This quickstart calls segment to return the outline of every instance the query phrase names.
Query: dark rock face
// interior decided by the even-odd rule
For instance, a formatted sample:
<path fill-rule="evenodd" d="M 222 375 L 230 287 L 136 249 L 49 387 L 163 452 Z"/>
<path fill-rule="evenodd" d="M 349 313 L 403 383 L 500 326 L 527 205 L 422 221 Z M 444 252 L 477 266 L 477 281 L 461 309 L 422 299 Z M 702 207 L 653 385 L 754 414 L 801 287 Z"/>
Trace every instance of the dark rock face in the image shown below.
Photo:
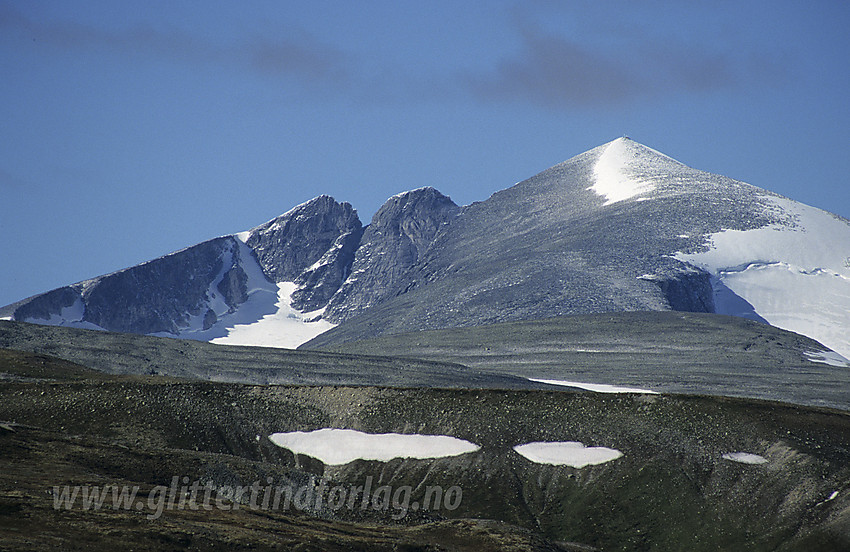
<path fill-rule="evenodd" d="M 362 225 L 353 207 L 347 203 L 337 203 L 331 196 L 323 195 L 305 203 L 269 222 L 252 230 L 246 243 L 254 252 L 266 276 L 273 282 L 291 282 L 300 276 L 302 272 L 319 261 L 342 235 L 360 231 Z"/>
<path fill-rule="evenodd" d="M 642 276 L 641 279 L 655 283 L 659 288 L 672 310 L 690 312 L 699 312 L 710 313 L 715 312 L 713 287 L 710 274 L 704 271 L 683 263 L 681 268 L 663 274 Z"/>
<path fill-rule="evenodd" d="M 430 186 L 392 197 L 376 212 L 371 223 L 365 230 L 361 244 L 356 252 L 351 274 L 331 301 L 324 317 L 336 323 L 351 317 L 397 292 L 404 282 L 408 272 L 430 247 L 438 233 L 460 212 L 460 208 L 448 197 Z"/>
<path fill-rule="evenodd" d="M 247 290 L 247 275 L 235 258 L 230 269 L 225 272 L 223 277 L 216 288 L 222 295 L 231 312 L 235 310 L 240 304 L 246 301 L 248 297 Z"/>
<path fill-rule="evenodd" d="M 50 318 L 52 314 L 59 314 L 64 308 L 71 307 L 80 298 L 80 294 L 77 288 L 68 286 L 56 289 L 51 291 L 10 305 L 0 310 L 0 315 L 5 316 L 13 316 L 20 320 L 30 319 L 32 318 L 45 320 Z"/>
<path fill-rule="evenodd" d="M 83 320 L 112 331 L 144 333 L 165 332 L 174 332 L 187 323 L 187 314 L 200 314 L 208 299 L 207 292 L 224 268 L 224 256 L 231 257 L 236 245 L 233 238 L 218 238 L 167 256 L 97 279 L 83 291 L 83 297 L 86 308 Z M 234 275 L 229 279 L 221 280 L 233 283 L 218 286 L 227 291 L 226 301 L 235 306 L 239 297 L 238 277 L 231 267 L 227 273 Z"/>
<path fill-rule="evenodd" d="M 291 305 L 295 308 L 304 312 L 310 312 L 324 307 L 341 286 L 349 274 L 355 258 L 355 252 L 363 234 L 362 229 L 358 228 L 338 237 L 330 249 L 313 265 L 296 278 L 295 282 L 298 286 L 292 297 Z"/>

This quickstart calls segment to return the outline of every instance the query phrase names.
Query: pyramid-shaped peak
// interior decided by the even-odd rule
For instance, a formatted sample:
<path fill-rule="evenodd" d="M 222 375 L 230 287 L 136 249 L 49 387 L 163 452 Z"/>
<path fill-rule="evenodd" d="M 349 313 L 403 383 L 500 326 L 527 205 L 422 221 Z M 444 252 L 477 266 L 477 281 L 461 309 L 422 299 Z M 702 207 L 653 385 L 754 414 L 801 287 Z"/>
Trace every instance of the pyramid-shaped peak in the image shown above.
<path fill-rule="evenodd" d="M 667 160 L 679 162 L 669 156 L 659 151 L 634 140 L 627 136 L 622 136 L 602 145 L 598 148 L 614 153 L 633 158 L 643 156 L 659 156 Z"/>
<path fill-rule="evenodd" d="M 683 164 L 660 152 L 624 136 L 597 148 L 598 156 L 593 168 L 594 184 L 589 188 L 605 198 L 606 205 L 629 199 L 642 197 L 656 189 L 660 182 L 651 174 L 660 169 L 667 171 L 685 168 Z"/>

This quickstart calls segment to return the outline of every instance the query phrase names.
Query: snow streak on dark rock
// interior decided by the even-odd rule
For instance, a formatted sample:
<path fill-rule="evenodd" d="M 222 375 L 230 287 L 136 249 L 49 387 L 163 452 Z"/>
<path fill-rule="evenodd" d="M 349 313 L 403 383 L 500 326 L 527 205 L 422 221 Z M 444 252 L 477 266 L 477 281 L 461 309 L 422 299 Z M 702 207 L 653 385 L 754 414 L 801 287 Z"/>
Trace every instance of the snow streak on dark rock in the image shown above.
<path fill-rule="evenodd" d="M 257 228 L 253 229 L 246 243 L 255 253 L 264 272 L 272 282 L 292 282 L 305 270 L 321 259 L 341 235 L 359 231 L 362 225 L 353 207 L 347 203 L 337 203 L 331 196 L 323 195 L 303 204 Z"/>

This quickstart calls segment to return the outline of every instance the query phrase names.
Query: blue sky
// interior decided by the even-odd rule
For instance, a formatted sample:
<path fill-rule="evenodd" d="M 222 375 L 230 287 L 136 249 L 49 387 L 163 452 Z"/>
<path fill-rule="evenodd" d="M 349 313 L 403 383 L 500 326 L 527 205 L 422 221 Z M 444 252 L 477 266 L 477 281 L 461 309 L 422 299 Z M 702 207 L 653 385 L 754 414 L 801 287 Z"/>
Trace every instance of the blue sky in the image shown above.
<path fill-rule="evenodd" d="M 450 1 L 163 2 L 0 0 L 0 282 L 0 304 L 145 261 L 207 239 L 254 227 L 323 192 L 353 204 L 365 224 L 389 195 L 430 184 L 463 205 L 479 200 L 570 157 L 625 134 L 694 167 L 730 176 L 850 218 L 848 132 L 850 128 L 850 7 L 837 1 L 659 2 Z"/>

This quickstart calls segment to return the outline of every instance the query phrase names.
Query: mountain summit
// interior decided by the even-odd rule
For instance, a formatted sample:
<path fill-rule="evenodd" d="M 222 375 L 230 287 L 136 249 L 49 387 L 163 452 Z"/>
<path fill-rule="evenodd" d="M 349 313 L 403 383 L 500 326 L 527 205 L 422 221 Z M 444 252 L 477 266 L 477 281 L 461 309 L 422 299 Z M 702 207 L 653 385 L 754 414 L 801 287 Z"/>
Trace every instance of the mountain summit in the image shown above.
<path fill-rule="evenodd" d="M 364 228 L 350 205 L 322 195 L 248 232 L 221 237 L 121 271 L 54 290 L 0 309 L 0 317 L 32 322 L 174 336 L 228 343 L 294 347 L 315 337 L 313 345 L 336 343 L 379 335 L 585 313 L 651 310 L 672 310 L 732 314 L 762 321 L 812 337 L 847 357 L 850 350 L 850 221 L 736 180 L 694 169 L 627 138 L 619 138 L 554 166 L 487 199 L 462 208 L 433 188 L 422 188 L 391 197 Z"/>

